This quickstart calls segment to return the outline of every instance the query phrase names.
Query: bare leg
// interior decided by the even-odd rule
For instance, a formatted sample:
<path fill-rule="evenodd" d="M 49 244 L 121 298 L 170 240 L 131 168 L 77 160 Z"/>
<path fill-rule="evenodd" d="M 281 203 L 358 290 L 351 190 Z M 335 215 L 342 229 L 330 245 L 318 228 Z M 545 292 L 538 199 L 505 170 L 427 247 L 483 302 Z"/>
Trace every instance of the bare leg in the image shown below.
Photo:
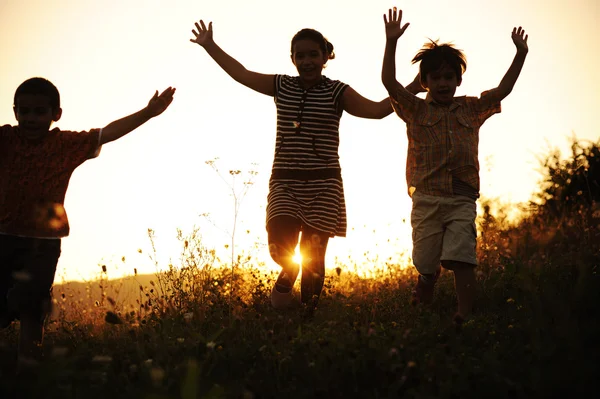
<path fill-rule="evenodd" d="M 269 251 L 272 258 L 282 269 L 272 290 L 271 295 L 271 300 L 272 306 L 278 309 L 286 309 L 291 303 L 293 298 L 292 289 L 299 272 L 299 265 L 293 259 L 295 248 L 298 243 L 298 238 L 300 230 L 300 221 L 291 217 L 278 217 L 270 220 L 267 227 L 269 244 Z"/>
<path fill-rule="evenodd" d="M 475 298 L 476 288 L 476 281 L 474 269 L 475 269 L 476 265 L 464 262 L 443 260 L 442 264 L 444 267 L 454 272 L 455 286 L 458 302 L 458 309 L 456 317 L 455 316 L 456 321 L 464 320 L 471 314 Z"/>
<path fill-rule="evenodd" d="M 325 233 L 308 228 L 303 231 L 300 246 L 303 259 L 302 264 L 301 298 L 302 302 L 312 309 L 316 308 L 322 289 L 324 283 L 325 273 L 325 254 L 329 236 Z"/>

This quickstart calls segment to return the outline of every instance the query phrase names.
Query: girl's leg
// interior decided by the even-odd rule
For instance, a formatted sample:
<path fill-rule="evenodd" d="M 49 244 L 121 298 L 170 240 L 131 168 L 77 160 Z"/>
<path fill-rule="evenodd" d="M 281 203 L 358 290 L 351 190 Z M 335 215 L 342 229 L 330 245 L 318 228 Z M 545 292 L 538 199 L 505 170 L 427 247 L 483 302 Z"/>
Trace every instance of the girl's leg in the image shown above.
<path fill-rule="evenodd" d="M 299 266 L 293 260 L 295 249 L 298 243 L 298 238 L 301 224 L 299 220 L 295 218 L 287 216 L 276 217 L 270 220 L 267 226 L 268 235 L 269 251 L 272 258 L 282 269 L 274 288 L 281 293 L 287 293 L 291 291 L 299 272 Z"/>
<path fill-rule="evenodd" d="M 304 228 L 300 242 L 300 249 L 302 256 L 301 298 L 302 303 L 308 305 L 309 309 L 314 310 L 318 302 L 324 282 L 325 274 L 325 254 L 329 238 L 329 234 L 310 228 Z"/>

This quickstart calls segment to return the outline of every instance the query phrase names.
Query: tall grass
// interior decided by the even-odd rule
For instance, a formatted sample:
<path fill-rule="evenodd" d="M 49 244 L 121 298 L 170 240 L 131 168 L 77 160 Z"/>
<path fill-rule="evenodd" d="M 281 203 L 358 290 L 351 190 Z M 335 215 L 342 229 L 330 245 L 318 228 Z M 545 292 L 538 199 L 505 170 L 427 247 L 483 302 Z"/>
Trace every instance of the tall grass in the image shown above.
<path fill-rule="evenodd" d="M 238 254 L 246 266 L 233 268 L 230 263 L 220 264 L 213 251 L 204 246 L 199 229 L 179 236 L 181 247 L 180 259 L 152 277 L 135 275 L 123 280 L 109 280 L 110 267 L 104 267 L 98 279 L 79 289 L 69 285 L 55 287 L 55 312 L 47 322 L 46 357 L 35 383 L 13 375 L 17 325 L 1 333 L 0 394 L 50 398 L 166 398 L 361 397 L 384 398 L 409 397 L 487 398 L 576 397 L 593 392 L 598 371 L 600 325 L 598 307 L 600 303 L 600 210 L 597 197 L 578 195 L 579 201 L 552 202 L 536 201 L 521 206 L 519 219 L 510 218 L 514 207 L 492 200 L 481 200 L 483 212 L 478 221 L 478 296 L 474 317 L 458 329 L 450 322 L 456 303 L 451 272 L 442 274 L 431 307 L 411 306 L 408 299 L 416 277 L 412 267 L 391 264 L 369 277 L 353 274 L 355 260 L 342 261 L 328 270 L 322 298 L 313 321 L 304 320 L 299 309 L 278 312 L 270 307 L 269 293 L 276 276 L 250 254 Z"/>

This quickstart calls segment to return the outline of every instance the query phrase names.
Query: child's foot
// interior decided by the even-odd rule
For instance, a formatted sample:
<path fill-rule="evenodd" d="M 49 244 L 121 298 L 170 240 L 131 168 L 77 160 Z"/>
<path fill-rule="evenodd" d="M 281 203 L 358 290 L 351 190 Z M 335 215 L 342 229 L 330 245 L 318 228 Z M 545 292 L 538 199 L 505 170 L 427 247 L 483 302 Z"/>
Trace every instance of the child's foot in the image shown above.
<path fill-rule="evenodd" d="M 438 269 L 435 274 L 426 276 L 422 275 L 418 275 L 418 280 L 414 290 L 412 294 L 412 304 L 415 305 L 422 303 L 423 304 L 429 304 L 432 302 L 433 298 L 435 284 L 440 275 L 440 269 Z"/>
<path fill-rule="evenodd" d="M 282 271 L 279 276 L 272 290 L 271 295 L 271 302 L 272 306 L 276 309 L 284 309 L 288 308 L 292 304 L 294 297 L 292 290 L 293 286 L 287 274 Z"/>

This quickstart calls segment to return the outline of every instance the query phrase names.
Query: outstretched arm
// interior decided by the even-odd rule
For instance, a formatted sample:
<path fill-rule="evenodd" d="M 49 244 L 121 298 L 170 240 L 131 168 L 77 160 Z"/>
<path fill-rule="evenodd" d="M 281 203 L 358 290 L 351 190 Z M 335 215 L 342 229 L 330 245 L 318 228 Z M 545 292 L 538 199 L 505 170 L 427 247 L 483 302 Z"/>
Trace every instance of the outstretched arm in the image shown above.
<path fill-rule="evenodd" d="M 517 50 L 516 54 L 511 65 L 497 88 L 500 99 L 504 99 L 512 90 L 516 82 L 524 64 L 526 56 L 528 52 L 528 47 L 527 43 L 528 35 L 525 34 L 525 30 L 520 27 L 518 29 L 513 27 L 512 38 Z"/>
<path fill-rule="evenodd" d="M 102 133 L 100 139 L 100 145 L 116 140 L 139 127 L 150 119 L 159 115 L 166 110 L 173 100 L 175 88 L 169 87 L 159 95 L 157 90 L 146 107 L 135 113 L 110 123 L 102 129 Z"/>
<path fill-rule="evenodd" d="M 382 81 L 387 90 L 393 97 L 398 90 L 406 90 L 396 79 L 395 60 L 397 42 L 409 25 L 409 23 L 404 24 L 404 26 L 401 26 L 402 14 L 402 10 L 398 10 L 395 6 L 393 9 L 389 9 L 387 17 L 384 13 L 384 21 L 386 33 L 386 44 L 384 53 L 384 57 L 382 69 Z"/>
<path fill-rule="evenodd" d="M 274 96 L 274 75 L 262 74 L 247 70 L 244 66 L 224 51 L 214 42 L 213 37 L 212 22 L 209 22 L 208 29 L 201 19 L 199 23 L 195 23 L 196 29 L 192 30 L 194 37 L 190 41 L 203 47 L 218 65 L 229 75 L 238 82 L 256 91 L 269 96 Z"/>
<path fill-rule="evenodd" d="M 393 109 L 389 97 L 386 98 L 378 102 L 372 101 L 362 96 L 349 86 L 344 92 L 342 99 L 342 106 L 345 111 L 354 116 L 363 118 L 376 119 L 381 119 L 392 113 Z M 420 84 L 418 75 L 410 84 L 406 86 L 406 90 L 412 94 L 416 95 L 420 92 L 425 91 Z"/>

